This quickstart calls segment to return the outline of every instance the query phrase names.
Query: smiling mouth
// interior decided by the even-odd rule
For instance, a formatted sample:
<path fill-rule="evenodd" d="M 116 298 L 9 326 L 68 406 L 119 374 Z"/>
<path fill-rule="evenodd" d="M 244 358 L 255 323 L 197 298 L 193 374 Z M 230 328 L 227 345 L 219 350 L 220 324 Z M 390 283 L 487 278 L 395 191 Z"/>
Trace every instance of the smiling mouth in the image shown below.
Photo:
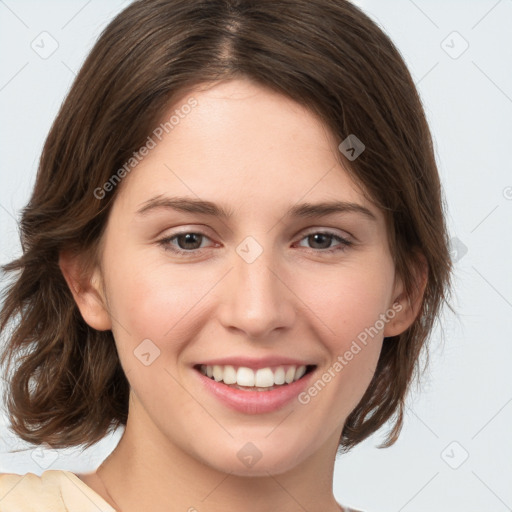
<path fill-rule="evenodd" d="M 315 369 L 317 365 L 284 365 L 273 367 L 267 367 L 254 370 L 250 368 L 242 366 L 238 367 L 230 365 L 209 365 L 199 364 L 194 366 L 194 369 L 210 379 L 223 384 L 234 389 L 246 391 L 268 391 L 287 386 L 303 378 Z"/>

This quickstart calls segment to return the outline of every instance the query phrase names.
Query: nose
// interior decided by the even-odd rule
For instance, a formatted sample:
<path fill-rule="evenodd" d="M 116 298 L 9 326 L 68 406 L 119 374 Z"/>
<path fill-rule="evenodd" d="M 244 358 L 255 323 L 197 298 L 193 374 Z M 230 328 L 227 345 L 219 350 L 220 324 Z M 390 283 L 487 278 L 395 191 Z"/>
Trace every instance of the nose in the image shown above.
<path fill-rule="evenodd" d="M 218 311 L 221 324 L 227 329 L 240 332 L 246 337 L 255 340 L 267 340 L 278 331 L 282 331 L 292 326 L 295 319 L 296 311 L 294 304 L 294 296 L 285 274 L 269 249 L 264 251 L 252 262 L 247 261 L 235 252 L 233 259 L 234 267 L 224 281 L 223 295 L 220 307 Z"/>

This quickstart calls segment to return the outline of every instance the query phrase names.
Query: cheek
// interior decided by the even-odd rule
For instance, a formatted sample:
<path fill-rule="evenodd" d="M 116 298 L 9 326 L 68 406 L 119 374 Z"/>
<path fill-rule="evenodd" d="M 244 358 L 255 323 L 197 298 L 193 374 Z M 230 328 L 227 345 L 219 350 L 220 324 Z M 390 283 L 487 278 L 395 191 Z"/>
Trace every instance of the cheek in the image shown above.
<path fill-rule="evenodd" d="M 316 381 L 311 389 L 311 395 L 304 396 L 304 404 L 309 400 L 316 407 L 325 408 L 324 412 L 326 416 L 330 407 L 339 413 L 332 418 L 334 422 L 345 418 L 361 399 L 374 374 L 382 347 L 384 323 L 382 316 L 388 311 L 394 275 L 392 264 L 383 259 L 373 265 L 342 265 L 334 272 L 318 273 L 315 278 L 315 286 L 311 286 L 311 280 L 297 279 L 297 283 L 302 282 L 302 288 L 296 293 L 312 309 L 309 314 L 310 324 L 317 326 L 317 336 L 327 350 L 329 358 L 318 377 L 321 382 Z"/>
<path fill-rule="evenodd" d="M 184 270 L 185 266 L 172 268 L 162 263 L 154 264 L 150 262 L 119 255 L 119 265 L 111 266 L 107 286 L 110 291 L 111 315 L 117 319 L 113 324 L 114 336 L 121 364 L 133 391 L 147 408 L 154 408 L 156 414 L 164 401 L 170 396 L 174 398 L 168 407 L 185 415 L 194 405 L 187 394 L 183 394 L 182 389 L 175 379 L 179 379 L 176 367 L 176 361 L 187 345 L 188 341 L 198 335 L 200 328 L 201 300 L 211 287 L 211 271 L 209 279 L 201 279 L 201 273 L 194 274 L 194 280 L 190 276 L 190 271 Z M 149 354 L 144 361 L 145 354 Z"/>
<path fill-rule="evenodd" d="M 309 316 L 317 319 L 316 323 L 324 334 L 323 339 L 334 350 L 344 350 L 350 342 L 368 330 L 382 332 L 383 326 L 379 316 L 387 312 L 392 294 L 393 268 L 384 260 L 373 265 L 367 264 L 341 265 L 335 269 L 331 269 L 327 272 L 317 272 L 313 280 L 309 274 L 300 274 L 295 277 L 297 286 L 294 290 L 311 311 Z"/>
<path fill-rule="evenodd" d="M 160 261 L 156 263 L 142 257 L 133 257 L 123 254 L 117 260 L 118 264 L 111 266 L 108 272 L 107 288 L 109 291 L 109 304 L 114 321 L 116 340 L 123 351 L 132 350 L 145 339 L 149 339 L 162 349 L 172 340 L 173 353 L 180 350 L 180 343 L 187 337 L 194 336 L 198 323 L 195 319 L 199 313 L 201 299 L 208 293 L 213 281 L 210 271 L 209 278 L 203 279 L 200 271 L 196 272 L 179 265 L 171 266 Z"/>

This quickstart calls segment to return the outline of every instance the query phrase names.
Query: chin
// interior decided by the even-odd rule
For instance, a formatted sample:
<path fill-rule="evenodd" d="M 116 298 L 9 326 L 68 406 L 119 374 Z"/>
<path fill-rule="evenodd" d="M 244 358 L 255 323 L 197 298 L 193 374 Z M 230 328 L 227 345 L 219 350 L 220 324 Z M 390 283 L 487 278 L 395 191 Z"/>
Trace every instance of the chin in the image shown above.
<path fill-rule="evenodd" d="M 203 452 L 199 458 L 202 463 L 220 472 L 243 477 L 263 477 L 271 475 L 278 475 L 292 470 L 309 456 L 304 451 L 304 443 L 296 443 L 286 446 L 261 437 L 261 441 L 256 440 L 243 442 L 231 439 L 228 445 L 217 444 L 217 449 L 207 453 Z"/>

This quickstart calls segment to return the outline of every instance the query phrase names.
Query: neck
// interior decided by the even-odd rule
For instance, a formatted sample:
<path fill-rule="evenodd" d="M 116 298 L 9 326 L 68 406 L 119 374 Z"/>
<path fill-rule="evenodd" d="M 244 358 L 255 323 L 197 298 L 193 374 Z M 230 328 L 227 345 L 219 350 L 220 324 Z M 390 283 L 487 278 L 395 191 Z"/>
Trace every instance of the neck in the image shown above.
<path fill-rule="evenodd" d="M 265 476 L 240 476 L 220 471 L 206 464 L 168 441 L 153 424 L 150 434 L 144 416 L 130 414 L 124 434 L 117 447 L 101 466 L 97 473 L 105 489 L 105 497 L 118 512 L 127 512 L 147 510 L 154 512 L 187 511 L 229 512 L 242 509 L 246 512 L 259 512 L 263 510 L 279 510 L 283 512 L 296 512 L 306 510 L 323 510 L 327 512 L 339 512 L 340 508 L 332 493 L 332 483 L 336 450 L 339 433 L 317 452 L 290 470 L 279 474 L 265 472 Z"/>

